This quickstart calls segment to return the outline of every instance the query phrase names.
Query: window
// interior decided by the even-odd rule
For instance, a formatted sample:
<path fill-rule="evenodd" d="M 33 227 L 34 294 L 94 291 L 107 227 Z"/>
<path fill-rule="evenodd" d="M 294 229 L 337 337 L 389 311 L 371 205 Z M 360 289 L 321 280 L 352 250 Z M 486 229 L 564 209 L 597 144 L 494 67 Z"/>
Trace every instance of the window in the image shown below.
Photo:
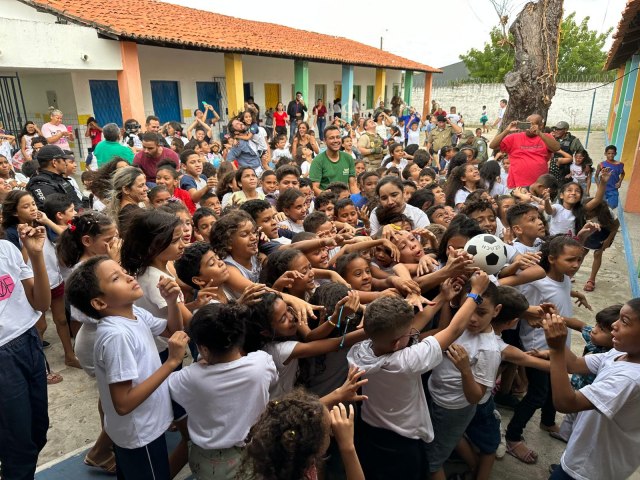
<path fill-rule="evenodd" d="M 366 109 L 370 109 L 374 108 L 374 92 L 375 88 L 374 85 L 368 85 L 366 88 Z"/>

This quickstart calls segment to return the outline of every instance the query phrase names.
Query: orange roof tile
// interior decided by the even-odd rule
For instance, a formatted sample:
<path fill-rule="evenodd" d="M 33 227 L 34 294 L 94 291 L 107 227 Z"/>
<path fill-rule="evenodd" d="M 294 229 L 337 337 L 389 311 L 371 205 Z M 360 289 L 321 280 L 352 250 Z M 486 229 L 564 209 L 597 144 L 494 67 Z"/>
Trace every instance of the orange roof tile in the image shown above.
<path fill-rule="evenodd" d="M 605 65 L 605 70 L 611 70 L 623 66 L 630 57 L 640 49 L 640 0 L 628 0 L 617 28 L 616 32 L 613 36 L 614 41 L 609 51 Z"/>
<path fill-rule="evenodd" d="M 316 61 L 429 72 L 442 72 L 439 69 L 407 59 L 349 39 L 300 30 L 270 23 L 247 20 L 152 0 L 19 0 L 24 3 L 38 9 L 61 17 L 71 22 L 92 27 L 106 35 L 135 41 L 139 43 L 179 47 L 189 49 L 242 53 Z"/>

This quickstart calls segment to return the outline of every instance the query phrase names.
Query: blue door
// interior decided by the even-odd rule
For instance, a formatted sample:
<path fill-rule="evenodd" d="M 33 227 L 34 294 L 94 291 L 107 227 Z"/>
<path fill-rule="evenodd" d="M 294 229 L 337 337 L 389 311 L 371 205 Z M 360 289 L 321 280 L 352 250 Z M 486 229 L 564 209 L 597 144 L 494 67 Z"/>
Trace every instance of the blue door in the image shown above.
<path fill-rule="evenodd" d="M 150 81 L 151 85 L 152 101 L 155 115 L 159 117 L 161 124 L 170 121 L 176 121 L 181 122 L 182 118 L 179 96 L 178 82 L 174 81 Z"/>
<path fill-rule="evenodd" d="M 117 81 L 113 80 L 89 80 L 90 91 L 91 95 L 94 115 L 99 125 L 103 126 L 108 123 L 114 123 L 122 127 L 123 121 L 118 85 Z M 138 119 L 139 122 L 144 119 Z"/>
<path fill-rule="evenodd" d="M 198 104 L 196 108 L 203 109 L 203 102 L 212 105 L 216 112 L 221 116 L 220 107 L 220 86 L 218 82 L 196 82 L 197 96 Z M 213 118 L 211 113 L 207 111 L 207 119 Z"/>

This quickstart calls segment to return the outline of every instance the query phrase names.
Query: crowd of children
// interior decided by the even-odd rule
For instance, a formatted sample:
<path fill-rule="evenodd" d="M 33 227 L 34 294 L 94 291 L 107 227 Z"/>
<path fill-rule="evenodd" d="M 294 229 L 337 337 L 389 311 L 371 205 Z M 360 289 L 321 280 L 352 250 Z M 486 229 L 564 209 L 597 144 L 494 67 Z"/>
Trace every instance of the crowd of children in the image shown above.
<path fill-rule="evenodd" d="M 589 308 L 587 297 L 572 284 L 587 252 L 594 250 L 594 266 L 584 290 L 593 291 L 604 251 L 611 245 L 619 226 L 613 209 L 624 171 L 611 145 L 596 171 L 596 192 L 589 198 L 592 162 L 585 151 L 577 152 L 566 184 L 547 174 L 530 186 L 509 191 L 502 181 L 510 163 L 504 154 L 480 163 L 475 156 L 446 147 L 436 154 L 390 142 L 387 160 L 375 171 L 356 163 L 357 189 L 336 181 L 319 191 L 306 176 L 320 145 L 307 129 L 300 128 L 289 150 L 286 134 L 276 135 L 271 146 L 259 145 L 271 163 L 262 171 L 212 156 L 199 145 L 181 149 L 179 169 L 172 160 L 159 162 L 155 179 L 117 158 L 82 178 L 90 207 L 78 212 L 69 196 L 53 193 L 40 208 L 6 158 L 0 156 L 0 174 L 9 187 L 1 192 L 2 216 L 0 315 L 0 381 L 7 393 L 0 395 L 0 467 L 3 479 L 31 478 L 48 429 L 47 384 L 60 383 L 63 377 L 47 369 L 42 339 L 49 310 L 62 344 L 66 366 L 83 368 L 97 383 L 102 424 L 94 426 L 99 435 L 84 462 L 125 479 L 171 479 L 188 464 L 195 479 L 444 479 L 446 463 L 454 452 L 467 464 L 463 478 L 488 479 L 504 438 L 495 403 L 515 408 L 504 437 L 506 452 L 525 463 L 535 463 L 539 455 L 524 442 L 523 430 L 538 408 L 542 411 L 540 427 L 568 445 L 551 475 L 553 479 L 623 479 L 640 466 L 640 365 L 640 299 L 611 306 L 596 314 L 594 327 L 574 318 L 573 300 Z M 497 235 L 506 243 L 507 264 L 495 277 L 478 269 L 462 247 L 479 234 Z M 587 344 L 583 358 L 571 354 L 566 327 L 580 331 Z M 246 141 L 259 134 L 251 111 L 237 119 L 247 125 Z M 164 434 L 169 428 L 180 432 L 179 445 L 169 453 Z M 507 376 L 526 386 L 521 399 L 515 397 Z M 182 135 L 179 125 L 168 125 L 171 143 Z M 555 410 L 568 414 L 559 426 Z M 414 144 L 415 130 L 409 130 L 408 145 Z M 351 143 L 343 141 L 343 149 L 351 154 Z"/>

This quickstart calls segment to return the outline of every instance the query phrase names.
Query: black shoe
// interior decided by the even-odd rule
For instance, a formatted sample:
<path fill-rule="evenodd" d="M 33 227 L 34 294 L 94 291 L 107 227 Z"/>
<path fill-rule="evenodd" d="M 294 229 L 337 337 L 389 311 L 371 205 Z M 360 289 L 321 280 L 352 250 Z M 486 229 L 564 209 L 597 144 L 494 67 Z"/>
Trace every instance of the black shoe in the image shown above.
<path fill-rule="evenodd" d="M 52 345 L 47 341 L 43 340 L 42 343 L 43 349 L 49 348 Z"/>
<path fill-rule="evenodd" d="M 560 464 L 551 464 L 549 467 L 549 473 L 552 474 L 556 469 L 561 468 Z"/>
<path fill-rule="evenodd" d="M 502 407 L 513 409 L 519 404 L 520 400 L 514 396 L 515 395 L 498 393 L 494 396 L 494 400 L 496 404 Z"/>

